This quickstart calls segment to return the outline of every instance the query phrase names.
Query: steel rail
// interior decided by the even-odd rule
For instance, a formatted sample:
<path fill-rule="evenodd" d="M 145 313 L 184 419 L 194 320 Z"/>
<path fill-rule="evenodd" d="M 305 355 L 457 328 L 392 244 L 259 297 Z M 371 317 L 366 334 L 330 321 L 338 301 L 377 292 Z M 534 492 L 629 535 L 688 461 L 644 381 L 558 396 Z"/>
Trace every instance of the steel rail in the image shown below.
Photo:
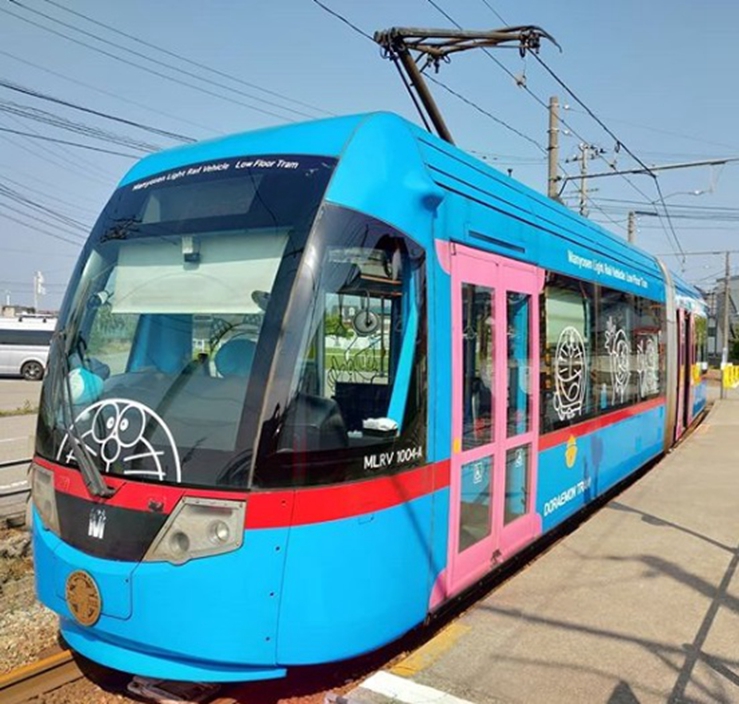
<path fill-rule="evenodd" d="M 10 526 L 19 527 L 18 519 L 22 519 L 23 525 L 28 520 L 26 515 L 28 498 L 30 494 L 31 488 L 29 481 L 26 479 L 3 485 L 0 482 L 0 528 L 6 525 Z M 25 463 L 24 459 L 23 461 L 6 464 L 4 463 L 0 464 L 0 469 Z"/>
<path fill-rule="evenodd" d="M 6 468 L 18 465 L 25 464 L 29 464 L 32 462 L 32 458 L 25 458 L 21 459 L 9 460 L 0 462 L 0 469 Z"/>
<path fill-rule="evenodd" d="M 5 704 L 21 704 L 31 699 L 39 697 L 53 690 L 84 677 L 82 672 L 73 658 L 71 651 L 64 650 L 31 664 L 20 667 L 4 675 L 0 675 L 0 700 Z"/>

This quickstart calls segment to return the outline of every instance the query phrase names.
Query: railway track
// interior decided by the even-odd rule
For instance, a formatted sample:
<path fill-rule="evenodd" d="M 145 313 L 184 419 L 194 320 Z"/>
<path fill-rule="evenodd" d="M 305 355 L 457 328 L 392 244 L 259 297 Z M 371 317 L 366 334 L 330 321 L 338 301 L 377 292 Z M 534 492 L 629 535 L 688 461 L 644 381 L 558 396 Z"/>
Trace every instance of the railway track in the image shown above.
<path fill-rule="evenodd" d="M 30 463 L 32 459 L 28 459 L 0 462 L 0 527 L 6 526 L 19 527 L 25 524 L 27 502 L 30 492 L 30 485 L 27 478 L 18 479 L 19 470 L 24 470 Z M 3 470 L 7 470 L 15 479 L 7 482 L 3 480 Z"/>
<path fill-rule="evenodd" d="M 5 704 L 21 704 L 81 678 L 83 674 L 69 650 L 63 650 L 35 663 L 18 668 L 4 675 L 0 675 L 0 700 Z"/>

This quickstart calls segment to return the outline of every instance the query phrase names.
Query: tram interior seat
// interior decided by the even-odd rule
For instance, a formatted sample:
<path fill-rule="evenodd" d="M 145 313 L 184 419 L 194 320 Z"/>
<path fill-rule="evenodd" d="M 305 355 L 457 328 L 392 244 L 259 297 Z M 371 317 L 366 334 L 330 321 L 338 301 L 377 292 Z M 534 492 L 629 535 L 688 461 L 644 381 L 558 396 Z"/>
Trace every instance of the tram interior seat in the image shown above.
<path fill-rule="evenodd" d="M 386 417 L 390 399 L 391 387 L 386 384 L 380 384 L 345 382 L 336 382 L 334 397 L 341 411 L 348 431 L 363 431 L 363 421 L 370 418 Z"/>
<path fill-rule="evenodd" d="M 244 337 L 236 337 L 224 343 L 216 353 L 214 360 L 216 370 L 220 376 L 225 377 L 237 376 L 238 377 L 248 377 L 250 372 L 254 357 L 256 345 L 253 341 Z"/>
<path fill-rule="evenodd" d="M 280 449 L 289 449 L 297 452 L 327 450 L 344 448 L 348 446 L 348 434 L 343 415 L 336 401 L 319 396 L 298 392 L 288 407 L 280 436 Z"/>

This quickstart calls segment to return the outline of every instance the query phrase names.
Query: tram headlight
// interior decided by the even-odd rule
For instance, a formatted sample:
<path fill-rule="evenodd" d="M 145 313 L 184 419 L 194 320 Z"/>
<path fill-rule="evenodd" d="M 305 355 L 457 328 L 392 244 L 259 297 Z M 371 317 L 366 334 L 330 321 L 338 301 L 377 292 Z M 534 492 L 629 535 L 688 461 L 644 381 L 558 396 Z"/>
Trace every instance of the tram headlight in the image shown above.
<path fill-rule="evenodd" d="M 143 559 L 145 561 L 166 561 L 176 564 L 182 564 L 192 559 L 220 554 L 236 550 L 242 545 L 243 537 L 246 502 L 184 497 L 175 508 L 154 540 Z"/>
<path fill-rule="evenodd" d="M 54 476 L 53 472 L 32 462 L 31 469 L 31 485 L 32 499 L 42 523 L 43 528 L 49 530 L 58 535 L 60 532 L 54 484 Z"/>

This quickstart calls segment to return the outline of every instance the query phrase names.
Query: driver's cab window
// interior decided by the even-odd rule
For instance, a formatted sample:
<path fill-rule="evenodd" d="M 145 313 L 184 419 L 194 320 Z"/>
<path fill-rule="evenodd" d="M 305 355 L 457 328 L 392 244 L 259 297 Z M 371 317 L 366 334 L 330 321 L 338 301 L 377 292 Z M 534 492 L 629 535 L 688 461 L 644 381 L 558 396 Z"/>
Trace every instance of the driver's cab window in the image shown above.
<path fill-rule="evenodd" d="M 303 351 L 298 361 L 293 394 L 280 436 L 279 450 L 299 452 L 358 448 L 400 442 L 417 432 L 423 401 L 425 380 L 425 312 L 423 308 L 423 258 L 416 250 L 412 255 L 406 237 L 386 230 L 373 237 L 371 230 L 363 228 L 363 243 L 353 246 L 328 246 L 325 250 L 315 302 L 305 333 Z"/>

